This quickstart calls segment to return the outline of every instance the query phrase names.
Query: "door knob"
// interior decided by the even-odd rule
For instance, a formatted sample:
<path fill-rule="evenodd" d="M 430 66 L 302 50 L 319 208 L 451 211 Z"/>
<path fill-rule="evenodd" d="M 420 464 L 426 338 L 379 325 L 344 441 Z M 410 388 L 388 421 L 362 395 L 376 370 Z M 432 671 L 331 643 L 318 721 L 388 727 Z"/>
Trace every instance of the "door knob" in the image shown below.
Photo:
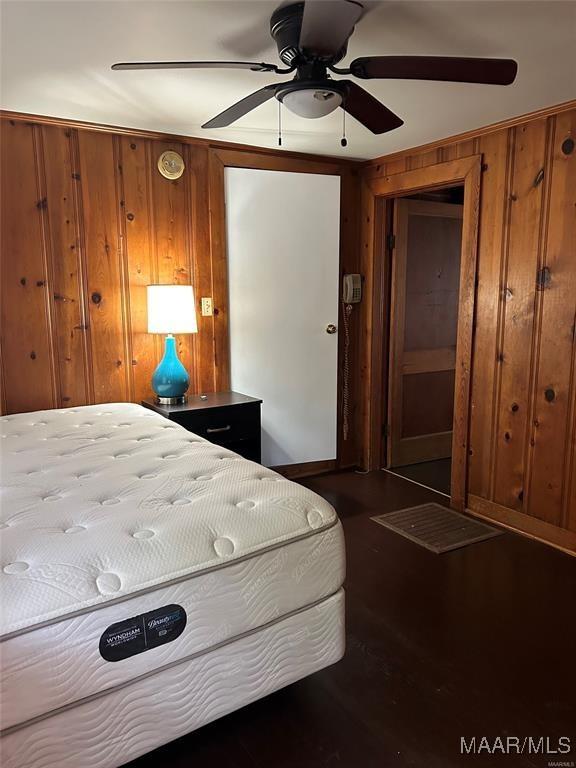
<path fill-rule="evenodd" d="M 326 328 L 326 332 L 329 334 L 335 334 L 337 331 L 337 326 L 333 324 L 328 324 Z"/>

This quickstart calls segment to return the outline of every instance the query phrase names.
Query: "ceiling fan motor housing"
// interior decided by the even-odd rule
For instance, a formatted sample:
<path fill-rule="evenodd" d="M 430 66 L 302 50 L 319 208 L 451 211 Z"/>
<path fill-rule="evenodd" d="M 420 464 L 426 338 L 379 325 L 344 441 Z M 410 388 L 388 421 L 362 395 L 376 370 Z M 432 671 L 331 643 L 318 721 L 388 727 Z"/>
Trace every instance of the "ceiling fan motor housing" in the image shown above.
<path fill-rule="evenodd" d="M 316 58 L 321 59 L 323 58 L 331 63 L 335 63 L 339 61 L 346 55 L 347 43 L 336 53 L 327 57 L 315 56 L 313 51 L 305 52 L 300 48 L 300 39 L 304 9 L 304 1 L 279 7 L 272 15 L 270 21 L 270 32 L 277 45 L 279 58 L 289 67 L 296 67 Z"/>

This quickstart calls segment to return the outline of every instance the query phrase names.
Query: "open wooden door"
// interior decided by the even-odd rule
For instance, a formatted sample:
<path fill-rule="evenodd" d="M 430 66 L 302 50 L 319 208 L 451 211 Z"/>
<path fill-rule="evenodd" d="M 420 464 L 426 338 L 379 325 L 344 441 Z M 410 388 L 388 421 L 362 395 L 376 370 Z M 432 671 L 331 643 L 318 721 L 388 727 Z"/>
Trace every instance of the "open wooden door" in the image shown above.
<path fill-rule="evenodd" d="M 387 466 L 392 467 L 445 458 L 451 455 L 454 402 L 454 385 L 458 315 L 459 284 L 463 205 L 408 199 L 397 199 L 394 204 L 394 244 L 392 264 L 389 382 L 387 438 Z"/>

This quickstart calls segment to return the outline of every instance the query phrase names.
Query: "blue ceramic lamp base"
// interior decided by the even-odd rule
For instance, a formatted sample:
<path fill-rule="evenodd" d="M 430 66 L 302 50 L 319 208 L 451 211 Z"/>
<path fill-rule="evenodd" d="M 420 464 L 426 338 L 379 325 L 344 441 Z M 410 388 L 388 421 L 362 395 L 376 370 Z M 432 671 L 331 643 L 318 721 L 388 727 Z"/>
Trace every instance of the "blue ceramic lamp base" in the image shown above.
<path fill-rule="evenodd" d="M 190 382 L 190 378 L 188 373 L 178 357 L 174 335 L 168 334 L 165 339 L 165 347 L 164 356 L 154 372 L 152 379 L 152 388 L 156 396 L 157 403 L 165 405 L 181 404 L 187 401 L 186 393 Z"/>

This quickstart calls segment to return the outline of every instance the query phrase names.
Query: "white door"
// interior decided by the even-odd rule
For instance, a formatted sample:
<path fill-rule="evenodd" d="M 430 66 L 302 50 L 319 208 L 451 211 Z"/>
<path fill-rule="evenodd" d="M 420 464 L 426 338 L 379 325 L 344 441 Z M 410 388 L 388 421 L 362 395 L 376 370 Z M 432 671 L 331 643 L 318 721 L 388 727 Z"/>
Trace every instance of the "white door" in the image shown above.
<path fill-rule="evenodd" d="M 230 307 L 231 375 L 232 390 L 262 398 L 262 464 L 273 466 L 334 459 L 336 455 L 337 383 L 337 334 L 327 334 L 327 326 L 337 323 L 338 313 L 340 190 L 340 178 L 333 176 L 233 168 L 226 168 L 225 175 Z"/>

